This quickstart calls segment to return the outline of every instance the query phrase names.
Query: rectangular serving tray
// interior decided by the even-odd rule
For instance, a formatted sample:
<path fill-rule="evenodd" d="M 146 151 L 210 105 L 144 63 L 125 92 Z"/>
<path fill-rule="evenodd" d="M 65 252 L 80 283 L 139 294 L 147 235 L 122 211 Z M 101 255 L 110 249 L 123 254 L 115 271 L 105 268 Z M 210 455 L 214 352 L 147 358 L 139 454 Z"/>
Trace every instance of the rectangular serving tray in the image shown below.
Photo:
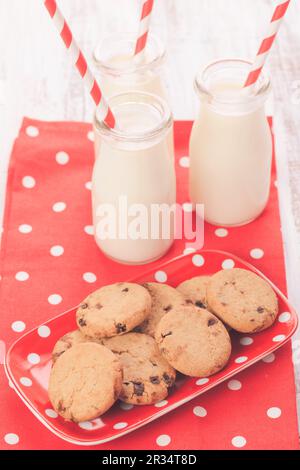
<path fill-rule="evenodd" d="M 203 251 L 179 257 L 146 272 L 137 278 L 128 280 L 132 282 L 165 282 L 175 287 L 184 280 L 200 275 L 210 275 L 220 270 L 235 267 L 246 269 L 257 274 L 270 283 L 277 295 L 279 303 L 279 316 L 271 328 L 255 335 L 241 335 L 231 331 L 233 350 L 230 360 L 225 369 L 212 377 L 199 379 L 180 376 L 176 382 L 174 389 L 167 399 L 155 405 L 147 406 L 133 406 L 118 402 L 103 417 L 87 422 L 78 424 L 66 422 L 54 412 L 49 401 L 47 390 L 50 371 L 52 366 L 51 354 L 56 341 L 66 333 L 77 328 L 75 320 L 76 307 L 54 318 L 30 331 L 17 340 L 10 348 L 7 353 L 5 367 L 6 374 L 17 394 L 39 421 L 50 431 L 62 439 L 76 445 L 85 446 L 99 445 L 123 436 L 159 418 L 223 382 L 262 359 L 284 345 L 291 338 L 297 327 L 298 317 L 286 298 L 275 285 L 253 266 L 232 254 L 215 250 L 203 250 Z"/>

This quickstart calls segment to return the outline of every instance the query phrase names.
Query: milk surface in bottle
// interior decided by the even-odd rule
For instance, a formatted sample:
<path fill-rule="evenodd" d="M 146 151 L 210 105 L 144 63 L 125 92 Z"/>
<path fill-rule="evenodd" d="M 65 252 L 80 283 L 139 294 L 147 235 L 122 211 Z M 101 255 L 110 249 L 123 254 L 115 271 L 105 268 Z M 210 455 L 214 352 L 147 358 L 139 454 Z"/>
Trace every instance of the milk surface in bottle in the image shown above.
<path fill-rule="evenodd" d="M 250 66 L 248 62 L 237 60 L 226 60 L 217 62 L 206 68 L 204 72 L 197 77 L 196 85 L 200 98 L 200 113 L 194 124 L 190 141 L 190 196 L 193 203 L 204 204 L 205 219 L 212 224 L 224 226 L 233 226 L 242 225 L 252 221 L 261 214 L 267 203 L 269 195 L 272 157 L 272 140 L 270 128 L 265 113 L 264 105 L 269 92 L 270 83 L 263 75 L 259 80 L 254 93 L 246 89 L 242 86 Z"/>

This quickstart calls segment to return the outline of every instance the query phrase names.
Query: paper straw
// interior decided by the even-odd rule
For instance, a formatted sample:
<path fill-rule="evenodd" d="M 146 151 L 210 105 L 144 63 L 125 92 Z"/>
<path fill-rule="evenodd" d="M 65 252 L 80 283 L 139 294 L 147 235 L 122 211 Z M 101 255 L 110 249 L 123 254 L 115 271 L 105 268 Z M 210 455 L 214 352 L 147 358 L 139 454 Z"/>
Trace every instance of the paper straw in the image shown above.
<path fill-rule="evenodd" d="M 135 56 L 137 56 L 144 52 L 147 42 L 152 11 L 153 9 L 154 0 L 143 0 L 143 4 L 142 13 L 140 21 L 140 25 L 139 30 L 137 42 L 136 41 Z"/>
<path fill-rule="evenodd" d="M 266 35 L 261 44 L 250 72 L 244 85 L 244 87 L 249 87 L 255 85 L 261 73 L 276 37 L 281 25 L 291 0 L 287 0 L 277 5 L 273 14 L 268 31 Z"/>
<path fill-rule="evenodd" d="M 44 0 L 44 4 L 48 11 L 59 33 L 83 80 L 97 107 L 97 117 L 105 123 L 110 128 L 115 128 L 115 118 L 104 97 L 98 84 L 91 71 L 83 54 L 78 46 L 68 25 L 63 15 L 57 5 L 56 0 Z"/>

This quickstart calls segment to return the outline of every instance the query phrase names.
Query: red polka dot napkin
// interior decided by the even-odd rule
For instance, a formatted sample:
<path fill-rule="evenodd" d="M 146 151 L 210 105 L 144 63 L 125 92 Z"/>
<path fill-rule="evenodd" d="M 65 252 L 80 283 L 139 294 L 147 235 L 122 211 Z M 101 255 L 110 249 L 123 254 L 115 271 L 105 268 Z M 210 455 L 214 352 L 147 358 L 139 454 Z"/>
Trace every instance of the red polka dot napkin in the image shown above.
<path fill-rule="evenodd" d="M 23 333 L 75 305 L 98 285 L 131 278 L 144 271 L 146 267 L 129 267 L 118 265 L 104 257 L 93 240 L 90 185 L 93 157 L 91 125 L 79 123 L 48 123 L 25 119 L 14 147 L 10 163 L 1 256 L 1 283 L 0 352 L 2 359 L 6 348 Z M 295 399 L 294 375 L 291 357 L 291 346 L 287 345 L 264 360 L 225 383 L 155 422 L 125 437 L 99 447 L 104 449 L 298 449 L 298 436 Z M 286 286 L 277 195 L 275 184 L 276 175 L 273 167 L 271 196 L 267 209 L 259 219 L 248 226 L 229 230 L 206 225 L 205 236 L 205 247 L 230 251 L 252 263 L 261 270 L 285 292 Z M 52 435 L 28 410 L 9 385 L 1 366 L 0 435 L 0 449 L 66 449 L 77 448 Z M 178 199 L 180 203 L 188 202 L 187 184 L 189 160 L 187 154 L 191 122 L 177 122 L 175 126 L 176 140 L 176 167 L 178 179 Z M 164 260 L 169 259 L 184 252 L 185 241 L 177 241 Z"/>

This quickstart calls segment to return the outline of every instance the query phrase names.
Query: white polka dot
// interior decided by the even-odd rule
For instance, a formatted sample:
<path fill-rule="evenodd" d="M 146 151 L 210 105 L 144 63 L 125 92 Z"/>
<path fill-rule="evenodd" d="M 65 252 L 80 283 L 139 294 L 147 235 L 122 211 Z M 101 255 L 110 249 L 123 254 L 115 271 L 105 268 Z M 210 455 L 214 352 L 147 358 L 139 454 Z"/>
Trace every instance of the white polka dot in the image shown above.
<path fill-rule="evenodd" d="M 291 318 L 291 314 L 288 312 L 283 312 L 285 313 L 280 314 L 278 319 L 280 323 L 284 323 L 288 322 Z"/>
<path fill-rule="evenodd" d="M 5 442 L 9 445 L 15 445 L 19 443 L 19 436 L 17 434 L 11 433 L 9 433 L 4 436 L 4 438 Z"/>
<path fill-rule="evenodd" d="M 89 131 L 87 135 L 87 138 L 92 142 L 96 141 L 95 140 L 95 136 L 93 131 Z"/>
<path fill-rule="evenodd" d="M 252 249 L 250 252 L 250 256 L 254 259 L 259 259 L 263 258 L 264 254 L 264 251 L 262 249 L 256 248 L 257 249 Z"/>
<path fill-rule="evenodd" d="M 58 202 L 54 204 L 52 208 L 54 212 L 59 213 L 65 211 L 66 207 L 66 203 L 62 202 Z"/>
<path fill-rule="evenodd" d="M 157 282 L 161 283 L 165 283 L 166 282 L 168 278 L 166 273 L 163 271 L 157 271 L 155 274 L 155 278 Z"/>
<path fill-rule="evenodd" d="M 156 441 L 157 445 L 163 447 L 169 445 L 171 441 L 171 439 L 169 435 L 160 435 L 157 439 Z"/>
<path fill-rule="evenodd" d="M 91 190 L 92 188 L 92 182 L 88 181 L 90 182 L 88 182 L 85 184 L 85 188 L 88 190 Z"/>
<path fill-rule="evenodd" d="M 278 187 L 278 182 L 276 179 L 274 182 L 274 185 L 277 189 Z"/>
<path fill-rule="evenodd" d="M 220 228 L 215 230 L 215 234 L 217 237 L 224 238 L 228 236 L 228 230 L 223 228 Z"/>
<path fill-rule="evenodd" d="M 233 446 L 237 448 L 241 448 L 245 446 L 247 442 L 245 438 L 242 436 L 237 436 L 233 438 L 232 441 L 231 440 Z"/>
<path fill-rule="evenodd" d="M 51 255 L 55 257 L 59 257 L 63 255 L 64 251 L 64 248 L 61 246 L 58 245 L 56 246 L 51 247 L 50 252 Z"/>
<path fill-rule="evenodd" d="M 240 344 L 244 346 L 248 346 L 252 344 L 253 344 L 254 340 L 250 337 L 244 337 L 240 339 Z"/>
<path fill-rule="evenodd" d="M 241 356 L 235 359 L 235 363 L 239 364 L 242 363 L 246 362 L 248 359 L 249 358 L 245 356 Z"/>
<path fill-rule="evenodd" d="M 235 264 L 235 262 L 231 259 L 227 259 L 225 260 L 224 260 L 222 264 L 222 267 L 225 271 L 226 269 L 230 269 L 234 268 Z"/>
<path fill-rule="evenodd" d="M 160 408 L 165 406 L 169 403 L 168 402 L 167 400 L 163 400 L 155 404 L 155 407 Z"/>
<path fill-rule="evenodd" d="M 203 256 L 198 254 L 194 256 L 193 255 L 192 262 L 196 267 L 201 267 L 205 264 L 205 260 Z"/>
<path fill-rule="evenodd" d="M 201 378 L 196 381 L 196 385 L 201 386 L 206 384 L 210 381 L 209 380 L 208 378 Z"/>
<path fill-rule="evenodd" d="M 14 389 L 14 383 L 13 385 L 12 381 L 9 380 L 8 383 L 9 387 L 13 389 Z"/>
<path fill-rule="evenodd" d="M 279 342 L 283 341 L 286 337 L 286 336 L 282 334 L 283 335 L 278 335 L 274 337 L 272 341 L 275 342 Z"/>
<path fill-rule="evenodd" d="M 185 248 L 183 252 L 184 255 L 188 255 L 196 252 L 196 249 L 194 248 L 188 247 L 190 248 Z"/>
<path fill-rule="evenodd" d="M 27 357 L 28 362 L 33 365 L 39 364 L 40 360 L 40 356 L 38 354 L 34 353 L 30 353 Z"/>
<path fill-rule="evenodd" d="M 236 380 L 230 380 L 227 385 L 229 389 L 229 390 L 236 391 L 241 389 L 242 387 L 242 385 L 240 381 Z"/>
<path fill-rule="evenodd" d="M 23 225 L 20 225 L 18 229 L 20 233 L 25 234 L 31 233 L 32 231 L 32 227 L 30 225 L 26 224 L 21 224 Z"/>
<path fill-rule="evenodd" d="M 19 333 L 24 331 L 26 327 L 26 324 L 22 321 L 16 321 L 12 323 L 11 327 L 13 331 Z"/>
<path fill-rule="evenodd" d="M 23 282 L 28 280 L 30 276 L 29 275 L 27 272 L 19 272 L 15 275 L 15 279 L 18 281 Z"/>
<path fill-rule="evenodd" d="M 205 417 L 207 414 L 207 410 L 204 408 L 200 406 L 196 406 L 195 408 L 194 406 L 193 412 L 195 416 L 200 417 Z"/>
<path fill-rule="evenodd" d="M 39 131 L 37 127 L 33 126 L 28 126 L 26 129 L 26 134 L 30 137 L 35 137 L 39 136 Z"/>
<path fill-rule="evenodd" d="M 62 302 L 62 298 L 60 295 L 56 294 L 53 294 L 48 297 L 48 302 L 52 305 L 57 305 L 61 303 Z"/>
<path fill-rule="evenodd" d="M 94 273 L 88 272 L 86 273 L 84 273 L 83 276 L 84 281 L 86 281 L 88 283 L 95 283 L 97 281 L 97 277 Z"/>
<path fill-rule="evenodd" d="M 189 168 L 190 166 L 190 158 L 187 156 L 183 156 L 185 157 L 181 157 L 179 163 L 182 168 Z"/>
<path fill-rule="evenodd" d="M 184 212 L 190 213 L 193 212 L 193 204 L 191 203 L 184 203 L 182 206 Z"/>
<path fill-rule="evenodd" d="M 45 412 L 46 415 L 51 418 L 55 418 L 54 419 L 58 417 L 58 415 L 55 410 L 51 409 L 46 409 Z"/>
<path fill-rule="evenodd" d="M 280 408 L 276 407 L 272 407 L 267 410 L 267 415 L 269 418 L 276 419 L 280 417 L 282 413 Z"/>
<path fill-rule="evenodd" d="M 275 358 L 275 354 L 272 353 L 270 354 L 261 360 L 265 363 L 270 363 L 274 362 Z"/>
<path fill-rule="evenodd" d="M 35 187 L 36 183 L 35 179 L 31 176 L 25 176 L 22 180 L 22 184 L 24 188 L 29 189 L 31 189 Z"/>
<path fill-rule="evenodd" d="M 22 377 L 20 380 L 20 382 L 23 386 L 27 387 L 31 387 L 32 386 L 32 382 L 31 379 L 30 379 L 26 377 Z"/>
<path fill-rule="evenodd" d="M 121 423 L 116 423 L 113 427 L 114 429 L 119 430 L 126 428 L 128 425 L 128 423 L 124 422 L 119 422 Z"/>
<path fill-rule="evenodd" d="M 93 424 L 89 421 L 84 422 L 78 423 L 78 425 L 81 429 L 88 430 L 92 430 L 93 428 Z"/>
<path fill-rule="evenodd" d="M 85 226 L 84 229 L 85 233 L 89 235 L 94 235 L 94 227 L 91 225 L 87 226 Z"/>
<path fill-rule="evenodd" d="M 56 162 L 60 165 L 64 165 L 68 164 L 70 159 L 69 155 L 65 152 L 61 151 L 56 154 Z"/>
<path fill-rule="evenodd" d="M 46 338 L 50 336 L 51 332 L 50 328 L 48 326 L 44 325 L 43 325 L 38 328 L 38 335 L 42 338 Z"/>
<path fill-rule="evenodd" d="M 126 403 L 122 402 L 121 401 L 119 405 L 121 409 L 125 411 L 129 411 L 129 410 L 133 409 L 134 406 L 131 404 Z"/>

